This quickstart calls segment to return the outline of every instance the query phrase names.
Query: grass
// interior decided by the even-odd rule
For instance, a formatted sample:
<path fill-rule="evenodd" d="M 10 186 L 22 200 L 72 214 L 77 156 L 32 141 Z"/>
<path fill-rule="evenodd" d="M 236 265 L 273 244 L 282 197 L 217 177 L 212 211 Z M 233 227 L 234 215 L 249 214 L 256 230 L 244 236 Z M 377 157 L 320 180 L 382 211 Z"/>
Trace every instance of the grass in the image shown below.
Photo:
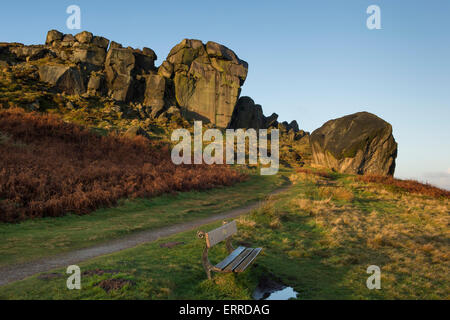
<path fill-rule="evenodd" d="M 46 276 L 39 275 L 0 288 L 0 299 L 250 299 L 260 277 L 272 273 L 285 284 L 291 286 L 299 293 L 298 299 L 449 299 L 449 200 L 398 192 L 375 183 L 363 183 L 353 176 L 334 174 L 329 178 L 309 173 L 297 172 L 289 176 L 293 184 L 288 191 L 268 198 L 259 209 L 238 219 L 238 234 L 233 243 L 264 247 L 264 252 L 256 259 L 256 264 L 242 274 L 214 274 L 213 281 L 207 281 L 201 265 L 201 254 L 204 240 L 196 239 L 194 230 L 120 252 L 80 263 L 81 271 L 90 273 L 82 276 L 82 289 L 70 291 L 65 287 L 67 276 L 62 269 L 54 270 Z M 366 270 L 369 265 L 378 265 L 381 269 L 381 290 L 369 290 L 366 286 L 367 275 Z M 224 245 L 219 245 L 212 250 L 210 258 L 213 262 L 217 262 L 226 256 Z M 107 291 L 97 285 L 109 282 L 112 278 L 126 286 Z M 182 243 L 172 248 L 160 247 L 163 243 L 176 241 Z M 202 228 L 207 231 L 220 225 L 216 223 Z M 91 270 L 110 270 L 102 274 L 96 274 Z"/>
<path fill-rule="evenodd" d="M 71 215 L 62 217 L 34 219 L 16 224 L 0 223 L 0 266 L 20 263 L 64 252 L 89 246 L 141 230 L 153 229 L 177 223 L 189 221 L 235 208 L 263 198 L 268 193 L 272 191 L 284 183 L 280 176 L 260 176 L 253 171 L 250 180 L 231 187 L 223 187 L 201 192 L 184 192 L 176 194 L 160 196 L 150 199 L 123 200 L 117 207 L 101 209 L 85 216 Z"/>

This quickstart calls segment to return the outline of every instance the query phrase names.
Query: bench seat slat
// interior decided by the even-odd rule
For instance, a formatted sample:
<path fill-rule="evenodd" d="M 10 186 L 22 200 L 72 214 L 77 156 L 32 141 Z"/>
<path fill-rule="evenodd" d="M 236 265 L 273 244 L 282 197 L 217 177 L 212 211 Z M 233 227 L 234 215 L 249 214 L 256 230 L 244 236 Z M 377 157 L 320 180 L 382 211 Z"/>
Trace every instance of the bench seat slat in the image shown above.
<path fill-rule="evenodd" d="M 245 248 L 245 250 L 240 253 L 235 259 L 224 268 L 224 271 L 231 272 L 249 255 L 252 253 L 253 249 L 254 248 Z"/>
<path fill-rule="evenodd" d="M 240 254 L 247 248 L 241 246 L 236 249 L 227 257 L 221 262 L 216 265 L 216 267 L 222 270 L 230 263 Z"/>
<path fill-rule="evenodd" d="M 262 248 L 256 248 L 232 271 L 237 272 L 242 272 L 246 270 L 248 266 L 250 266 L 255 259 L 259 254 L 261 252 Z"/>

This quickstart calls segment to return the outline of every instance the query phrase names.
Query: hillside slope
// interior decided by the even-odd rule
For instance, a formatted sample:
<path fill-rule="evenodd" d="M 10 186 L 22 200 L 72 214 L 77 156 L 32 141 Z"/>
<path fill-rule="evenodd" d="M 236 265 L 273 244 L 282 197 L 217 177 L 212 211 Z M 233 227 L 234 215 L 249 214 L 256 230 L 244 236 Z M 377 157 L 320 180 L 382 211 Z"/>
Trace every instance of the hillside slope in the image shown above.
<path fill-rule="evenodd" d="M 265 248 L 254 265 L 242 274 L 214 274 L 213 281 L 207 280 L 201 261 L 204 240 L 197 239 L 195 230 L 183 233 L 79 264 L 83 274 L 81 280 L 82 290 L 66 290 L 65 283 L 67 276 L 65 268 L 53 270 L 0 288 L 0 298 L 9 299 L 252 299 L 252 292 L 261 280 L 268 277 L 293 288 L 298 294 L 297 299 L 449 299 L 449 238 L 448 229 L 450 206 L 449 195 L 434 193 L 408 192 L 401 188 L 373 182 L 365 182 L 356 176 L 310 170 L 291 171 L 292 187 L 287 191 L 267 199 L 260 208 L 237 219 L 239 232 L 233 239 L 233 245 L 257 246 Z M 381 269 L 381 290 L 369 290 L 365 284 L 370 275 L 366 269 L 373 264 Z M 227 256 L 225 245 L 217 245 L 210 253 L 211 262 L 217 262 Z M 206 231 L 219 227 L 221 222 L 201 227 Z M 101 286 L 105 283 L 121 283 L 111 290 Z"/>
<path fill-rule="evenodd" d="M 85 214 L 100 207 L 114 205 L 119 198 L 149 197 L 167 192 L 209 189 L 217 186 L 228 185 L 245 180 L 246 176 L 224 166 L 192 165 L 183 165 L 177 166 L 172 163 L 168 146 L 162 143 L 151 142 L 140 136 L 130 138 L 114 135 L 102 136 L 81 126 L 65 122 L 55 116 L 35 113 L 26 113 L 20 109 L 0 110 L 0 190 L 0 222 L 15 222 L 29 218 L 62 216 L 67 213 Z"/>

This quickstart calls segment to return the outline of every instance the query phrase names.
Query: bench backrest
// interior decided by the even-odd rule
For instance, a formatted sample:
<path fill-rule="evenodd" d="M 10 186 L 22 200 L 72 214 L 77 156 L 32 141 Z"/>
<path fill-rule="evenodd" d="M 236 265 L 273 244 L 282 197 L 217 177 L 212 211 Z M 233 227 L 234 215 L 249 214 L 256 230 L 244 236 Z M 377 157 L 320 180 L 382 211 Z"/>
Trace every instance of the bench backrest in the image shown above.
<path fill-rule="evenodd" d="M 231 236 L 237 232 L 236 220 L 231 222 L 226 224 L 222 226 L 207 233 L 206 234 L 206 243 L 208 248 L 210 248 Z"/>

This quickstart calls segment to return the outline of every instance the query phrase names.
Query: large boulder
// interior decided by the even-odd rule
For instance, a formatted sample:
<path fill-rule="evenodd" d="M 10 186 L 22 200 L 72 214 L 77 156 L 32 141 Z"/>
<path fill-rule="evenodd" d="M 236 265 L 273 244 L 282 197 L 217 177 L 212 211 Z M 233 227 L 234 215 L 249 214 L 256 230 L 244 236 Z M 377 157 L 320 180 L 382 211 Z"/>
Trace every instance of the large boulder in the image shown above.
<path fill-rule="evenodd" d="M 164 107 L 165 103 L 164 99 L 165 95 L 166 87 L 166 78 L 157 74 L 147 76 L 146 81 L 146 85 L 144 105 L 147 106 L 152 107 L 155 109 L 161 109 Z"/>
<path fill-rule="evenodd" d="M 313 160 L 316 164 L 324 166 L 339 172 L 357 174 L 393 175 L 395 168 L 395 161 L 397 154 L 397 144 L 392 133 L 392 126 L 388 123 L 375 115 L 367 112 L 361 112 L 350 115 L 341 118 L 328 121 L 320 128 L 316 130 L 311 134 L 310 139 L 313 155 Z"/>
<path fill-rule="evenodd" d="M 240 60 L 235 53 L 226 47 L 214 42 L 209 42 L 205 45 L 199 40 L 185 39 L 171 50 L 166 60 L 157 71 L 160 75 L 173 80 L 176 102 L 182 108 L 184 117 L 204 120 L 223 128 L 227 127 L 230 121 L 240 93 L 240 89 L 246 78 L 248 70 L 248 64 L 244 61 Z"/>
<path fill-rule="evenodd" d="M 41 81 L 46 82 L 69 94 L 83 94 L 86 90 L 82 78 L 80 71 L 78 69 L 64 65 L 52 65 L 47 64 L 39 66 L 39 76 Z"/>
<path fill-rule="evenodd" d="M 93 39 L 93 34 L 89 32 L 85 31 L 81 32 L 76 35 L 75 34 L 75 39 L 80 43 L 87 44 L 91 43 Z"/>
<path fill-rule="evenodd" d="M 95 46 L 90 46 L 84 45 L 73 48 L 72 55 L 68 57 L 70 61 L 76 64 L 85 64 L 91 66 L 93 70 L 98 69 L 96 70 L 102 69 L 105 62 L 106 56 L 106 50 L 103 48 Z"/>
<path fill-rule="evenodd" d="M 136 72 L 142 74 L 146 74 L 156 72 L 155 64 L 154 64 L 157 59 L 157 56 L 153 50 L 146 47 L 142 49 L 144 50 L 134 49 L 133 53 L 135 57 L 136 61 Z"/>
<path fill-rule="evenodd" d="M 47 34 L 46 41 L 46 45 L 52 45 L 54 41 L 60 41 L 63 39 L 64 35 L 64 34 L 56 30 L 50 30 Z"/>
<path fill-rule="evenodd" d="M 123 101 L 127 102 L 136 100 L 139 101 L 146 100 L 151 102 L 164 98 L 164 93 L 161 98 L 161 87 L 164 87 L 165 82 L 164 79 L 156 74 L 157 71 L 154 64 L 157 57 L 153 50 L 146 48 L 143 50 L 128 48 L 122 48 L 115 45 L 110 47 L 106 57 L 105 66 L 106 81 L 108 89 L 108 95 L 112 98 L 118 101 Z M 162 79 L 157 79 L 145 80 L 153 75 Z M 150 88 L 146 88 L 146 85 L 150 85 Z"/>
<path fill-rule="evenodd" d="M 110 97 L 118 101 L 129 101 L 133 94 L 133 80 L 132 72 L 135 67 L 136 60 L 132 50 L 125 48 L 110 48 L 107 55 L 105 65 L 106 80 L 108 89 L 108 93 Z"/>
<path fill-rule="evenodd" d="M 110 42 L 109 40 L 103 37 L 99 36 L 94 36 L 92 40 L 92 45 L 102 48 L 106 50 L 107 49 Z"/>
<path fill-rule="evenodd" d="M 232 129 L 246 129 L 250 128 L 257 129 L 265 129 L 277 123 L 278 115 L 274 113 L 269 117 L 265 117 L 261 105 L 256 104 L 250 97 L 244 96 L 240 97 L 234 109 L 231 120 L 228 127 Z"/>

